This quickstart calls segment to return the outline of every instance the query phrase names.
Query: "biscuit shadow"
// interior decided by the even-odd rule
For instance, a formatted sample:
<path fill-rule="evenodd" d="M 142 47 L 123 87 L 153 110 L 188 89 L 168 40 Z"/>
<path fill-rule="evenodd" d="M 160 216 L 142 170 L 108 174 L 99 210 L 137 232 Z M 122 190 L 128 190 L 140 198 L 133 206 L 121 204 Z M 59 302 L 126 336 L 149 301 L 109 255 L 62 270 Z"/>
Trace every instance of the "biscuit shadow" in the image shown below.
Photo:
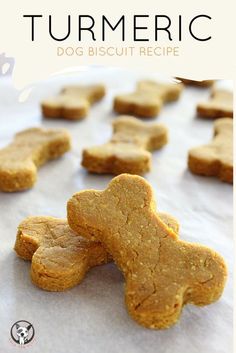
<path fill-rule="evenodd" d="M 193 116 L 193 120 L 196 121 L 202 122 L 204 125 L 204 123 L 207 124 L 212 123 L 212 126 L 217 119 L 216 118 L 204 117 L 200 115 L 195 112 L 195 114 Z"/>
<path fill-rule="evenodd" d="M 157 118 L 161 115 L 161 113 L 151 117 L 147 117 L 139 116 L 135 114 L 129 113 L 119 113 L 115 111 L 111 108 L 109 112 L 110 116 L 112 119 L 113 120 L 121 116 L 133 117 L 144 122 L 146 121 L 149 122 L 155 122 Z"/>
<path fill-rule="evenodd" d="M 68 129 L 69 130 L 70 128 L 74 128 L 76 124 L 78 124 L 82 123 L 84 119 L 78 120 L 72 120 L 56 118 L 45 118 L 45 117 L 41 115 L 41 123 L 42 127 L 47 129 L 60 128 Z"/>
<path fill-rule="evenodd" d="M 193 173 L 187 168 L 183 171 L 181 180 L 182 179 L 181 183 L 186 181 L 190 183 L 194 182 L 195 184 L 192 186 L 196 186 L 200 185 L 201 187 L 208 188 L 215 188 L 215 186 L 220 186 L 223 188 L 232 188 L 232 184 L 226 183 L 227 182 L 222 182 L 218 177 L 210 176 L 198 175 Z"/>
<path fill-rule="evenodd" d="M 31 261 L 25 260 L 21 258 L 15 253 L 14 249 L 12 249 L 12 253 L 8 256 L 11 257 L 12 267 L 13 279 L 13 283 L 14 287 L 18 290 L 25 290 L 30 284 L 31 286 L 30 273 Z"/>

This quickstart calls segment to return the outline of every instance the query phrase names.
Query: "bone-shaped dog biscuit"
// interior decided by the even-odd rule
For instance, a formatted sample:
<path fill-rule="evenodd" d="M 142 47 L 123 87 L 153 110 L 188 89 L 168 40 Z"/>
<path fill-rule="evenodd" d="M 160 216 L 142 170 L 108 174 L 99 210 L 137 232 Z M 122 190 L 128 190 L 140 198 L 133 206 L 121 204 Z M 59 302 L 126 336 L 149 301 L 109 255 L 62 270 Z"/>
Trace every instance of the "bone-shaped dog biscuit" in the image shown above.
<path fill-rule="evenodd" d="M 215 120 L 214 129 L 214 135 L 213 140 L 209 144 L 194 148 L 189 151 L 188 160 L 188 164 L 189 168 L 193 173 L 206 176 L 215 176 L 224 181 L 229 183 L 233 183 L 233 123 L 231 118 L 224 118 Z"/>
<path fill-rule="evenodd" d="M 181 83 L 177 84 L 173 83 L 159 83 L 152 81 L 147 80 L 138 82 L 136 90 L 134 93 L 119 95 L 115 97 L 114 102 L 114 110 L 121 114 L 129 114 L 138 116 L 143 117 L 153 117 L 157 115 L 160 111 L 164 103 L 174 101 L 178 99 L 182 91 L 183 87 Z"/>
<path fill-rule="evenodd" d="M 229 117 L 233 118 L 233 93 L 229 91 L 222 89 L 216 89 L 212 90 L 211 96 L 208 102 L 203 102 L 198 104 L 197 107 L 197 114 L 202 117 L 205 118 L 210 118 L 214 119 L 224 117 Z"/>
<path fill-rule="evenodd" d="M 79 120 L 87 116 L 90 106 L 94 103 L 100 100 L 104 97 L 105 93 L 105 87 L 102 85 L 93 85 L 89 86 L 68 86 L 64 88 L 58 96 L 47 99 L 42 102 L 41 105 L 43 115 L 47 118 L 62 118 L 70 120 Z"/>
<path fill-rule="evenodd" d="M 188 79 L 183 78 L 179 77 L 175 77 L 179 80 L 185 85 L 200 87 L 207 88 L 205 87 L 210 87 L 214 84 L 214 80 L 205 80 L 199 81 Z"/>
<path fill-rule="evenodd" d="M 112 257 L 108 254 L 103 246 L 98 242 L 90 241 L 82 237 L 76 235 L 70 228 L 66 220 L 49 217 L 37 216 L 39 217 L 28 217 L 19 224 L 15 245 L 15 251 L 21 258 L 32 261 L 31 268 L 31 276 L 33 283 L 43 289 L 51 291 L 62 291 L 73 287 L 82 281 L 87 271 L 92 267 L 106 263 L 112 260 Z M 172 217 L 164 213 L 160 213 L 159 215 L 165 224 L 177 233 L 179 229 L 178 222 Z"/>
<path fill-rule="evenodd" d="M 78 234 L 82 234 L 89 239 L 99 241 L 104 245 L 124 274 L 126 282 L 126 302 L 129 312 L 136 321 L 142 325 L 154 329 L 166 328 L 174 324 L 179 318 L 183 305 L 189 303 L 200 305 L 210 304 L 218 299 L 222 293 L 227 275 L 226 267 L 223 259 L 218 254 L 206 247 L 196 244 L 192 244 L 179 239 L 177 235 L 161 221 L 155 210 L 155 203 L 152 189 L 146 180 L 141 177 L 126 174 L 122 174 L 112 180 L 105 191 L 82 191 L 74 195 L 68 202 L 67 208 L 68 222 L 71 228 Z"/>
<path fill-rule="evenodd" d="M 28 217 L 19 226 L 15 246 L 15 250 L 18 255 L 24 259 L 32 261 L 31 268 L 31 276 L 32 280 L 35 284 L 43 289 L 51 291 L 62 291 L 73 287 L 81 282 L 89 268 L 108 262 L 111 258 L 99 242 L 91 242 L 81 237 L 76 236 L 74 232 L 70 229 L 66 220 L 49 217 Z"/>
<path fill-rule="evenodd" d="M 70 149 L 70 137 L 67 131 L 63 129 L 50 129 L 48 130 L 40 128 L 31 128 L 18 133 L 17 133 L 12 143 L 0 150 L 0 190 L 8 192 L 11 192 L 23 190 L 31 188 L 35 183 L 37 176 L 37 167 L 38 167 L 44 164 L 49 160 L 57 158 L 61 156 Z"/>
<path fill-rule="evenodd" d="M 151 164 L 151 153 L 149 152 L 160 148 L 167 143 L 167 128 L 162 124 L 146 124 L 133 117 L 126 116 L 122 116 L 113 121 L 113 135 L 109 143 L 99 146 L 88 148 L 83 151 L 82 165 L 91 172 L 96 173 L 106 173 L 119 174 L 123 173 L 142 174 L 150 170 Z"/>

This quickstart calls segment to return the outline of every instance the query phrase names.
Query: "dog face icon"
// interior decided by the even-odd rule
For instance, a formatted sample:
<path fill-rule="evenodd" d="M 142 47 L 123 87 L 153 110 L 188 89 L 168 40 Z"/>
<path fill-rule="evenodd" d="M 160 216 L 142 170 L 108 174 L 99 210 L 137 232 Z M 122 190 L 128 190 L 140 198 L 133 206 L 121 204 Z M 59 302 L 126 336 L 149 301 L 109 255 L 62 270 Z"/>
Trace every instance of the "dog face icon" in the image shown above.
<path fill-rule="evenodd" d="M 32 324 L 30 322 L 22 320 L 23 321 L 19 321 L 14 324 L 11 329 L 11 336 L 12 338 L 17 344 L 22 345 L 28 344 L 33 338 L 34 336 L 34 328 Z"/>
<path fill-rule="evenodd" d="M 18 324 L 16 324 L 16 333 L 18 337 L 19 343 L 20 345 L 24 345 L 28 340 L 28 337 L 27 339 L 29 332 L 30 328 L 31 330 L 31 325 L 26 326 L 28 327 L 23 327 Z"/>

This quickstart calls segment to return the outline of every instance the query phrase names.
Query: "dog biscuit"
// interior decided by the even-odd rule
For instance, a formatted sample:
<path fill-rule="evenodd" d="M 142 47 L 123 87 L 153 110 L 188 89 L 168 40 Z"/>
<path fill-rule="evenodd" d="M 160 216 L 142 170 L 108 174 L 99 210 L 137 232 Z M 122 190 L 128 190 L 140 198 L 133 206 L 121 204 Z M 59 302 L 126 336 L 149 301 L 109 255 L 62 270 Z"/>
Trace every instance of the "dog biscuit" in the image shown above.
<path fill-rule="evenodd" d="M 83 151 L 82 165 L 91 172 L 100 174 L 103 173 L 119 174 L 125 172 L 133 174 L 142 174 L 150 170 L 151 164 L 151 153 L 149 152 L 160 148 L 167 143 L 167 128 L 162 124 L 146 124 L 133 117 L 126 116 L 122 116 L 113 121 L 113 136 L 109 142 L 100 146 L 88 148 Z"/>
<path fill-rule="evenodd" d="M 205 80 L 199 81 L 188 79 L 177 77 L 175 78 L 179 80 L 185 85 L 189 85 L 192 86 L 201 87 L 205 88 L 210 87 L 214 84 L 214 80 Z"/>
<path fill-rule="evenodd" d="M 231 118 L 222 118 L 216 120 L 214 126 L 214 136 L 212 142 L 206 145 L 194 148 L 189 151 L 188 160 L 188 165 L 190 170 L 195 174 L 207 176 L 215 176 L 224 182 L 233 183 L 233 123 Z"/>
<path fill-rule="evenodd" d="M 19 224 L 15 246 L 15 250 L 18 255 L 24 259 L 32 261 L 31 268 L 31 276 L 33 283 L 45 290 L 54 291 L 62 291 L 71 288 L 80 283 L 89 269 L 94 266 L 109 262 L 111 258 L 99 242 L 92 242 L 81 237 L 76 236 L 74 232 L 70 229 L 66 220 L 49 217 L 29 217 Z"/>
<path fill-rule="evenodd" d="M 31 128 L 16 134 L 12 143 L 6 147 L 0 150 L 0 191 L 11 192 L 23 190 L 31 188 L 35 184 L 37 176 L 37 168 L 52 159 L 58 158 L 70 149 L 70 137 L 67 131 L 63 129 L 54 129 L 48 130 L 40 128 Z"/>
<path fill-rule="evenodd" d="M 49 217 L 37 216 L 39 217 L 28 217 L 19 224 L 15 245 L 15 251 L 20 257 L 26 260 L 31 260 L 31 274 L 32 282 L 44 290 L 53 291 L 62 291 L 73 287 L 82 281 L 87 271 L 92 267 L 106 263 L 112 260 L 112 257 L 108 254 L 103 246 L 98 242 L 90 241 L 80 236 L 77 236 L 70 228 L 66 220 Z M 179 230 L 179 224 L 174 218 L 164 213 L 160 213 L 159 215 L 165 224 L 177 233 Z"/>
<path fill-rule="evenodd" d="M 135 93 L 119 95 L 115 97 L 114 102 L 114 109 L 117 113 L 134 115 L 142 117 L 155 117 L 160 111 L 164 103 L 174 101 L 178 99 L 182 91 L 183 86 L 180 82 L 179 84 L 173 83 L 159 83 L 152 81 L 147 80 L 138 82 Z"/>
<path fill-rule="evenodd" d="M 61 118 L 71 120 L 79 120 L 87 116 L 90 106 L 94 103 L 100 100 L 104 97 L 105 93 L 105 87 L 102 85 L 93 85 L 89 86 L 68 86 L 63 89 L 59 95 L 50 99 L 44 100 L 41 104 L 42 112 L 45 118 Z"/>
<path fill-rule="evenodd" d="M 215 301 L 221 296 L 227 276 L 226 266 L 222 257 L 209 248 L 196 244 L 187 242 L 179 239 L 175 232 L 165 225 L 155 211 L 155 203 L 152 188 L 143 177 L 126 174 L 122 174 L 112 180 L 105 191 L 88 190 L 77 193 L 68 201 L 67 212 L 69 226 L 78 234 L 82 234 L 89 239 L 101 242 L 112 256 L 114 260 L 123 273 L 126 281 L 126 305 L 131 316 L 140 324 L 146 327 L 156 329 L 167 328 L 174 324 L 179 318 L 183 305 L 189 303 L 200 305 L 206 305 Z"/>
<path fill-rule="evenodd" d="M 202 117 L 205 118 L 210 118 L 214 119 L 224 117 L 228 117 L 233 118 L 233 93 L 229 91 L 221 89 L 214 89 L 211 94 L 210 100 L 207 102 L 203 102 L 198 104 L 197 107 L 197 114 Z"/>

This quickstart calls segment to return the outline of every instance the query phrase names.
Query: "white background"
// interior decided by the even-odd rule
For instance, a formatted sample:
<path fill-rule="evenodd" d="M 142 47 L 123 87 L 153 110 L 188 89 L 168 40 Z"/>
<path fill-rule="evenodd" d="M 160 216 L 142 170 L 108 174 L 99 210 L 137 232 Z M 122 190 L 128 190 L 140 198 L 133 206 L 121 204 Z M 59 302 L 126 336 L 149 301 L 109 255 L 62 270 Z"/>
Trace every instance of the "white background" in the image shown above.
<path fill-rule="evenodd" d="M 232 185 L 223 183 L 213 178 L 206 178 L 193 175 L 187 170 L 187 155 L 189 148 L 208 142 L 212 138 L 213 121 L 200 119 L 195 116 L 195 107 L 197 102 L 208 99 L 209 89 L 186 88 L 178 102 L 166 105 L 156 120 L 166 124 L 169 129 L 169 144 L 153 154 L 153 170 L 145 176 L 155 189 L 158 209 L 169 213 L 178 218 L 181 225 L 180 234 L 181 238 L 188 241 L 199 242 L 214 249 L 223 255 L 229 267 L 229 277 L 223 296 L 217 303 L 201 308 L 189 305 L 184 308 L 179 323 L 170 329 L 161 331 L 152 331 L 139 326 L 129 317 L 124 306 L 123 277 L 114 264 L 105 265 L 92 269 L 81 284 L 73 289 L 63 293 L 51 293 L 40 290 L 31 283 L 29 274 L 30 264 L 18 258 L 13 251 L 17 225 L 28 215 L 49 215 L 57 217 L 66 217 L 66 201 L 74 192 L 87 188 L 105 188 L 112 176 L 89 175 L 80 165 L 82 148 L 106 142 L 111 134 L 111 123 L 115 116 L 112 110 L 112 99 L 115 94 L 132 90 L 137 78 L 144 76 L 118 69 L 93 69 L 74 75 L 66 75 L 62 77 L 55 77 L 35 87 L 26 103 L 17 103 L 18 93 L 12 86 L 10 78 L 0 78 L 0 147 L 6 145 L 12 138 L 14 133 L 28 127 L 41 125 L 47 128 L 67 128 L 73 137 L 73 149 L 59 160 L 51 162 L 40 169 L 37 183 L 33 189 L 25 192 L 8 194 L 0 193 L 0 320 L 0 353 L 20 352 L 20 348 L 10 342 L 9 332 L 12 324 L 17 320 L 29 320 L 35 327 L 35 339 L 27 350 L 34 353 L 49 352 L 66 353 L 94 353 L 98 352 L 121 353 L 155 353 L 228 353 L 232 352 L 233 319 L 232 314 L 233 306 L 232 273 L 233 262 L 232 199 Z M 61 86 L 70 82 L 77 83 L 87 83 L 104 82 L 108 88 L 105 99 L 92 108 L 88 117 L 80 122 L 71 122 L 47 120 L 42 119 L 39 107 L 41 99 L 57 92 Z M 224 80 L 223 85 L 233 84 Z"/>

